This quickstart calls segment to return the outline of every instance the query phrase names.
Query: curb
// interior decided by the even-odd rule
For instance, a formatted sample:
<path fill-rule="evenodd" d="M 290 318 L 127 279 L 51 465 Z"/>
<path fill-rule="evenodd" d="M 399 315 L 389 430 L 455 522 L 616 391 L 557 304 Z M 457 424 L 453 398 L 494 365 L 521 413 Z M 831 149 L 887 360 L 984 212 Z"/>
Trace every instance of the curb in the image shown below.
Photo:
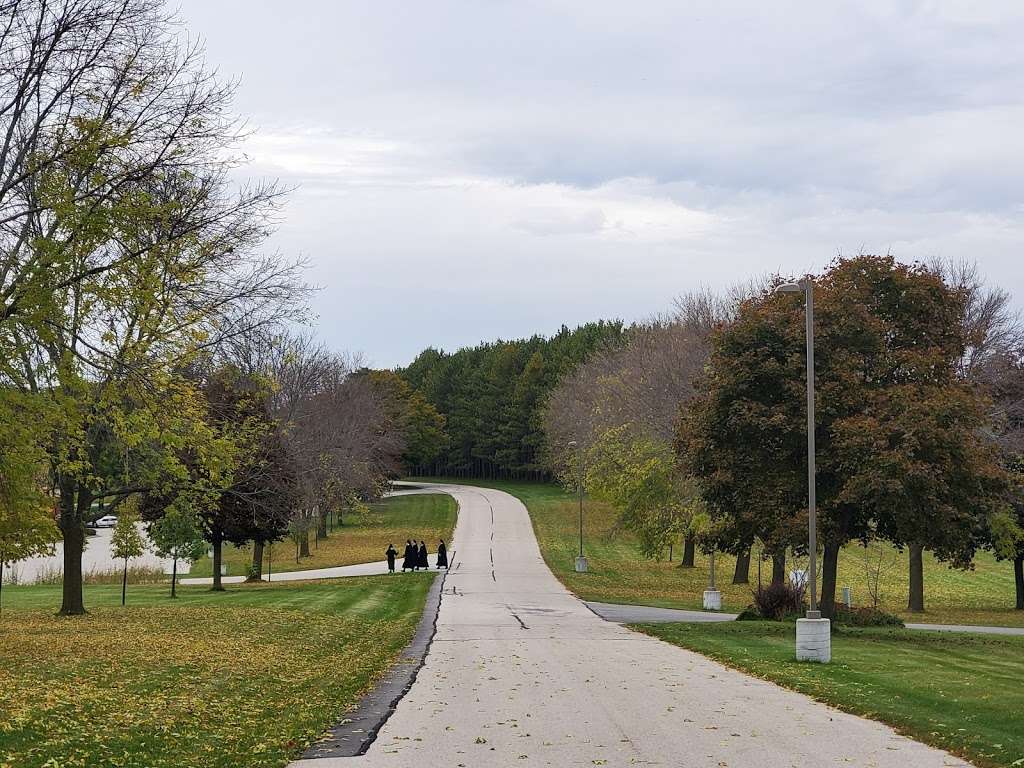
<path fill-rule="evenodd" d="M 425 608 L 413 638 L 392 666 L 346 717 L 327 731 L 325 735 L 315 742 L 299 757 L 299 761 L 327 758 L 350 757 L 364 754 L 375 740 L 380 730 L 413 684 L 424 662 L 436 630 L 436 624 L 447 570 L 434 579 L 427 595 Z"/>

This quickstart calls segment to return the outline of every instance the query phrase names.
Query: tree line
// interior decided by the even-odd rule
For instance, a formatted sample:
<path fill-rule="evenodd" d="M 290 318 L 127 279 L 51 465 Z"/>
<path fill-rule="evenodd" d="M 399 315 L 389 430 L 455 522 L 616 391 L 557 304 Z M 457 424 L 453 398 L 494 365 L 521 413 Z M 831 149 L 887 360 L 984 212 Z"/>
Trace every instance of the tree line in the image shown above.
<path fill-rule="evenodd" d="M 425 349 L 408 366 L 397 371 L 402 380 L 443 418 L 443 437 L 427 451 L 408 457 L 408 471 L 419 474 L 515 479 L 545 479 L 550 477 L 541 412 L 548 395 L 561 379 L 596 350 L 620 340 L 623 334 L 622 322 L 597 321 L 571 330 L 564 326 L 553 336 L 487 343 L 449 353 L 432 348 Z"/>
<path fill-rule="evenodd" d="M 288 331 L 308 318 L 302 263 L 264 250 L 286 192 L 274 182 L 233 182 L 243 161 L 238 148 L 247 131 L 231 109 L 233 89 L 205 65 L 202 48 L 185 36 L 178 19 L 161 0 L 0 0 L 0 585 L 4 564 L 51 550 L 55 539 L 63 542 L 62 614 L 84 613 L 82 555 L 92 521 L 109 512 L 139 513 L 162 552 L 193 555 L 202 538 L 213 547 L 217 584 L 222 544 L 255 542 L 254 572 L 259 576 L 261 545 L 290 535 L 307 552 L 309 536 L 326 535 L 325 516 L 378 496 L 403 459 L 423 450 L 440 418 L 392 374 L 374 374 L 303 335 Z M 135 548 L 126 527 L 118 540 L 120 553 Z"/>
<path fill-rule="evenodd" d="M 889 257 L 839 258 L 815 280 L 817 490 L 822 564 L 820 605 L 827 616 L 834 611 L 838 559 L 845 543 L 883 540 L 908 553 L 908 610 L 924 611 L 923 552 L 955 567 L 970 569 L 975 553 L 984 548 L 1013 564 L 1017 607 L 1024 608 L 1024 499 L 1021 470 L 1024 451 L 1024 331 L 1007 292 L 986 285 L 975 266 L 956 262 L 904 265 Z M 600 351 L 562 381 L 548 398 L 542 415 L 551 466 L 572 484 L 582 475 L 591 493 L 610 501 L 650 555 L 675 537 L 684 537 L 683 565 L 692 565 L 695 546 L 737 555 L 735 582 L 746 582 L 753 545 L 773 558 L 773 582 L 785 580 L 787 554 L 807 554 L 806 415 L 804 361 L 804 308 L 801 301 L 773 290 L 789 276 L 769 276 L 720 297 L 705 291 L 682 297 L 672 315 L 626 329 L 621 345 Z"/>

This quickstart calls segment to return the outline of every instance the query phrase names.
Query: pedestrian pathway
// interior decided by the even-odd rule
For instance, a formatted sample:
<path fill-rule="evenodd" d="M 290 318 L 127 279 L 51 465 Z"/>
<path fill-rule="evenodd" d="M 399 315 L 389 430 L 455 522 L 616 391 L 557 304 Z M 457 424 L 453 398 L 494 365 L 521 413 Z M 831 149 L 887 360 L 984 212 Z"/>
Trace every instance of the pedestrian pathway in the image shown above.
<path fill-rule="evenodd" d="M 298 760 L 294 768 L 378 767 L 415 765 L 488 767 L 493 766 L 758 766 L 769 768 L 842 765 L 881 768 L 935 768 L 968 765 L 958 758 L 901 736 L 887 726 L 845 714 L 799 694 L 721 666 L 707 658 L 603 620 L 559 583 L 542 560 L 526 508 L 516 498 L 497 490 L 446 485 L 461 509 L 454 538 L 458 552 L 445 582 L 433 640 L 418 677 L 363 756 Z"/>
<path fill-rule="evenodd" d="M 623 624 L 691 622 L 703 623 L 724 622 L 735 621 L 737 614 L 703 611 L 674 609 L 637 605 L 615 604 L 587 601 L 586 605 L 599 616 L 606 620 Z"/>
<path fill-rule="evenodd" d="M 586 605 L 598 615 L 609 621 L 625 624 L 690 622 L 724 622 L 736 620 L 737 614 L 674 609 L 635 605 L 614 604 L 598 602 L 587 602 Z M 924 623 L 906 623 L 906 629 L 918 630 L 1024 636 L 1024 628 L 991 626 L 930 624 Z"/>
<path fill-rule="evenodd" d="M 352 565 L 293 571 L 281 571 L 263 575 L 262 580 L 267 581 L 280 582 L 325 579 L 359 576 L 383 575 L 388 573 L 387 561 L 374 562 Z M 190 577 L 179 579 L 179 583 L 185 585 L 212 585 L 212 577 Z M 241 583 L 245 581 L 245 576 L 225 576 L 221 578 L 224 584 Z M 429 554 L 428 558 L 431 568 L 436 568 L 436 554 Z M 400 573 L 401 557 L 396 568 Z"/>
<path fill-rule="evenodd" d="M 989 634 L 1005 635 L 1024 636 L 1024 628 L 991 626 L 961 625 L 952 625 L 917 623 L 907 623 L 905 628 L 916 630 Z"/>
<path fill-rule="evenodd" d="M 263 581 L 281 582 L 379 575 L 388 574 L 387 560 L 375 562 L 304 570 L 273 572 L 262 576 Z M 394 490 L 385 494 L 384 497 L 390 497 L 424 493 L 437 493 L 442 492 L 432 487 L 423 487 L 417 484 L 401 482 L 393 484 Z M 212 577 L 190 577 L 179 579 L 179 583 L 185 585 L 211 585 L 213 581 Z M 242 576 L 222 576 L 222 583 L 227 584 L 243 583 L 246 577 Z M 432 569 L 436 567 L 436 554 L 430 554 L 427 559 Z M 400 571 L 401 556 L 397 567 Z"/>

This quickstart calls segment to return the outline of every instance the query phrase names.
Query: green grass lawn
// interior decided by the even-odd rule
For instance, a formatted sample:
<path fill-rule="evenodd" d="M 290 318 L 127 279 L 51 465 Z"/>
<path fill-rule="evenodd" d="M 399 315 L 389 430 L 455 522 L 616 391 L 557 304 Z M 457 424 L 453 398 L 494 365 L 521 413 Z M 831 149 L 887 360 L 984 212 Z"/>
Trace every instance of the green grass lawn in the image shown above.
<path fill-rule="evenodd" d="M 87 616 L 62 618 L 53 615 L 60 602 L 59 585 L 4 588 L 4 609 L 0 621 L 0 765 L 7 767 L 124 766 L 130 768 L 284 766 L 339 718 L 389 666 L 412 637 L 432 578 L 424 573 L 318 582 L 245 585 L 217 594 L 201 588 L 179 587 L 179 599 L 170 600 L 167 585 L 129 587 L 127 609 L 120 606 L 120 586 L 86 586 Z"/>
<path fill-rule="evenodd" d="M 528 508 L 545 562 L 566 587 L 585 600 L 699 609 L 708 577 L 708 558 L 698 552 L 695 569 L 683 569 L 666 559 L 659 562 L 642 557 L 635 538 L 629 532 L 616 529 L 614 511 L 607 505 L 587 499 L 584 512 L 585 548 L 590 570 L 585 575 L 574 572 L 574 558 L 578 549 L 578 507 L 575 497 L 553 484 L 460 480 L 449 481 L 498 488 L 518 496 Z M 907 556 L 886 545 L 874 543 L 867 551 L 857 544 L 846 547 L 840 557 L 839 586 L 852 586 L 855 605 L 868 603 L 868 568 L 882 561 L 880 584 L 881 607 L 912 622 L 1024 626 L 1024 611 L 1014 610 L 1014 582 L 1010 563 L 997 561 L 987 553 L 978 553 L 974 571 L 955 571 L 925 554 L 926 613 L 907 613 Z M 737 612 L 750 603 L 751 587 L 757 584 L 757 560 L 751 563 L 751 584 L 731 584 L 736 560 L 726 555 L 717 555 L 718 586 L 722 592 L 723 609 Z M 771 561 L 764 563 L 765 580 L 770 579 Z M 682 551 L 676 546 L 674 557 L 678 560 Z"/>
<path fill-rule="evenodd" d="M 457 508 L 453 498 L 442 493 L 391 497 L 369 506 L 368 513 L 346 517 L 342 525 L 331 530 L 328 539 L 310 542 L 310 557 L 297 560 L 295 546 L 289 541 L 275 543 L 270 550 L 273 560 L 271 567 L 274 572 L 301 570 L 382 561 L 389 543 L 393 543 L 401 556 L 406 539 L 414 537 L 427 543 L 430 552 L 434 552 L 439 538 L 449 543 L 456 519 Z M 229 575 L 247 575 L 251 562 L 251 547 L 224 546 L 223 554 Z M 211 576 L 213 563 L 205 556 L 193 565 L 189 576 Z M 264 573 L 267 567 L 268 550 L 264 551 Z"/>
<path fill-rule="evenodd" d="M 792 623 L 740 622 L 733 623 L 640 625 L 634 628 L 682 647 L 694 650 L 732 667 L 801 692 L 851 713 L 880 720 L 915 739 L 958 754 L 982 766 L 1024 766 L 1024 727 L 1020 727 L 1024 703 L 1024 638 L 882 629 L 844 629 L 833 634 L 831 665 L 799 663 L 794 660 L 795 628 Z"/>

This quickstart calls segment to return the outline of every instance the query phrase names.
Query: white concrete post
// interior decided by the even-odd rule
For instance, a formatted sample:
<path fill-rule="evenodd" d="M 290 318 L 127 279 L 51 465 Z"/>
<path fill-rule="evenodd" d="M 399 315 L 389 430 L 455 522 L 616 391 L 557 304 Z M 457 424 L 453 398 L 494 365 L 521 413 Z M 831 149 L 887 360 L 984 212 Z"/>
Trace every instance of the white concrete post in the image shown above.
<path fill-rule="evenodd" d="M 810 661 L 824 663 L 830 662 L 831 654 L 830 621 L 826 618 L 820 618 L 814 619 L 802 618 L 797 620 L 796 635 L 796 660 L 801 661 Z"/>

